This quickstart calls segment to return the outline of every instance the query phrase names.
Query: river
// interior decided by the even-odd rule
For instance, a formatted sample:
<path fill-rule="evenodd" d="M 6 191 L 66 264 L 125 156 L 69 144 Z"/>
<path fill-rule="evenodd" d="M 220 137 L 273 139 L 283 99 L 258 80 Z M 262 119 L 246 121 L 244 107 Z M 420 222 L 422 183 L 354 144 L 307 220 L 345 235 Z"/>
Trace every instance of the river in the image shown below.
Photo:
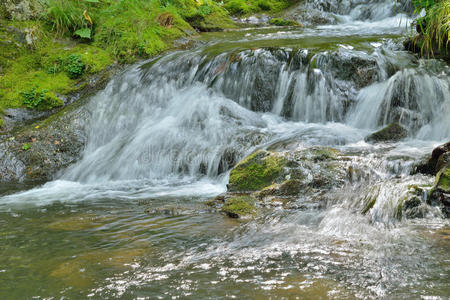
<path fill-rule="evenodd" d="M 424 204 L 421 218 L 395 218 L 395 208 L 408 187 L 432 185 L 434 177 L 410 174 L 413 164 L 450 138 L 450 70 L 444 62 L 432 59 L 421 59 L 403 50 L 402 41 L 410 32 L 408 6 L 394 6 L 391 1 L 308 1 L 319 17 L 332 20 L 326 24 L 301 27 L 269 27 L 203 34 L 192 49 L 176 51 L 132 66 L 114 78 L 107 87 L 89 100 L 88 141 L 82 159 L 58 175 L 58 179 L 31 189 L 21 185 L 5 190 L 0 198 L 0 299 L 271 299 L 447 299 L 450 295 L 450 223 L 437 208 Z M 225 191 L 231 165 L 257 149 L 265 148 L 284 140 L 296 140 L 302 147 L 329 146 L 347 154 L 355 168 L 359 165 L 367 171 L 365 179 L 338 189 L 325 207 L 308 202 L 299 209 L 268 209 L 261 215 L 251 220 L 231 219 L 206 206 L 205 202 Z M 371 144 L 364 141 L 365 136 L 394 121 L 399 121 L 409 132 L 407 139 L 394 143 Z M 377 202 L 367 215 L 357 209 L 365 195 L 373 193 L 376 188 Z"/>

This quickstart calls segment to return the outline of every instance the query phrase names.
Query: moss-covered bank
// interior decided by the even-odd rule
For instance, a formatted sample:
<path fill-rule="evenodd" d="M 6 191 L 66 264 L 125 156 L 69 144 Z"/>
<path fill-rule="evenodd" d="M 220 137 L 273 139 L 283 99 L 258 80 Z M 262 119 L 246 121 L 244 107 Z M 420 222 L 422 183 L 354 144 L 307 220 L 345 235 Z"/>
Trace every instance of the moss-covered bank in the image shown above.
<path fill-rule="evenodd" d="M 37 1 L 32 0 L 3 1 L 0 5 L 0 128 L 4 122 L 2 116 L 8 108 L 24 108 L 43 111 L 50 110 L 64 105 L 65 96 L 83 88 L 85 83 L 92 75 L 114 64 L 125 64 L 156 55 L 166 50 L 183 44 L 179 38 L 195 35 L 197 31 L 221 30 L 235 27 L 229 16 L 229 12 L 215 1 L 205 0 L 201 1 L 187 0 L 160 1 L 156 0 L 106 1 L 50 0 Z"/>

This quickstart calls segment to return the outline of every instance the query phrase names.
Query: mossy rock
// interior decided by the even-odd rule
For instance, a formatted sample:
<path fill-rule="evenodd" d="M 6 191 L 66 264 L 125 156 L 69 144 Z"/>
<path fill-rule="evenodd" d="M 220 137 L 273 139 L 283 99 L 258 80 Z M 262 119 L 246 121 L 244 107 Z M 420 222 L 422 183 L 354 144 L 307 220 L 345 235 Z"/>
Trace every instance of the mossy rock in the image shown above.
<path fill-rule="evenodd" d="M 450 193 L 450 166 L 446 166 L 439 171 L 436 177 L 436 181 L 435 181 L 437 189 L 445 193 Z"/>
<path fill-rule="evenodd" d="M 269 152 L 267 151 L 259 150 L 249 156 L 238 164 L 231 172 L 228 187 L 228 191 L 234 192 L 235 191 L 255 191 L 260 190 L 274 183 L 279 180 L 287 163 L 286 159 L 278 154 Z"/>
<path fill-rule="evenodd" d="M 256 214 L 257 210 L 256 203 L 255 199 L 249 196 L 240 196 L 236 197 L 233 197 L 227 200 L 223 206 L 222 205 L 221 211 L 225 213 L 228 216 L 232 218 L 239 218 L 252 216 Z"/>
<path fill-rule="evenodd" d="M 269 21 L 269 24 L 277 26 L 302 26 L 297 21 L 293 20 L 289 20 L 281 18 L 274 18 Z"/>
<path fill-rule="evenodd" d="M 303 184 L 302 186 L 302 181 L 295 179 L 289 179 L 279 184 L 274 184 L 267 187 L 266 187 L 259 192 L 255 193 L 257 197 L 262 198 L 270 196 L 275 196 L 290 197 L 298 195 L 302 190 Z"/>
<path fill-rule="evenodd" d="M 405 138 L 407 135 L 407 131 L 400 124 L 396 123 L 391 123 L 393 124 L 390 124 L 384 128 L 372 134 L 365 138 L 365 141 L 370 142 L 375 142 L 398 141 Z"/>

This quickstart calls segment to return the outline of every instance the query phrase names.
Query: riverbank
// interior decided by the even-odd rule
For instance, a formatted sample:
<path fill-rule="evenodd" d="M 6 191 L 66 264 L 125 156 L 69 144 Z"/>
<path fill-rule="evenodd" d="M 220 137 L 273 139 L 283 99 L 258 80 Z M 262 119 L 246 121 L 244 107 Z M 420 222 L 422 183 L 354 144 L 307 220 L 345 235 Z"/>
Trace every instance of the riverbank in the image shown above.
<path fill-rule="evenodd" d="M 203 31 L 219 31 L 239 27 L 231 18 L 231 15 L 241 16 L 262 12 L 269 14 L 275 14 L 293 3 L 286 0 L 262 0 L 257 2 L 251 1 L 233 0 L 220 4 L 214 1 L 135 1 L 124 3 L 120 1 L 104 2 L 97 1 L 21 0 L 4 1 L 0 7 L 0 46 L 2 50 L 0 56 L 0 130 L 4 131 L 13 126 L 8 123 L 21 122 L 25 119 L 35 119 L 45 117 L 70 103 L 69 99 L 83 91 L 97 74 L 102 71 L 157 55 L 167 50 L 187 46 L 192 37 Z"/>

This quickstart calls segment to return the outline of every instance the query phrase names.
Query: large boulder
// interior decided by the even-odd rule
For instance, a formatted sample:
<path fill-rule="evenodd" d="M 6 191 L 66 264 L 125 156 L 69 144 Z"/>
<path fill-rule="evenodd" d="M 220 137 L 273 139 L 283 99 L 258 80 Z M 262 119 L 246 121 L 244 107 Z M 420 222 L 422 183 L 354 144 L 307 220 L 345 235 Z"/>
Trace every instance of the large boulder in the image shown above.
<path fill-rule="evenodd" d="M 0 182 L 33 182 L 38 183 L 52 180 L 55 174 L 60 170 L 75 162 L 80 156 L 86 141 L 86 122 L 89 118 L 85 109 L 82 107 L 71 110 L 69 109 L 62 111 L 46 120 L 35 123 L 20 130 L 13 135 L 0 142 Z"/>
<path fill-rule="evenodd" d="M 318 205 L 325 198 L 325 194 L 337 188 L 342 187 L 348 176 L 347 158 L 337 150 L 327 147 L 296 148 L 292 150 L 287 150 L 292 146 L 281 143 L 271 147 L 267 150 L 259 150 L 250 155 L 235 166 L 230 175 L 227 193 L 219 196 L 207 203 L 215 208 L 220 210 L 228 216 L 235 218 L 254 216 L 260 207 L 266 207 L 281 206 L 285 208 L 302 208 L 305 201 L 314 202 Z"/>

